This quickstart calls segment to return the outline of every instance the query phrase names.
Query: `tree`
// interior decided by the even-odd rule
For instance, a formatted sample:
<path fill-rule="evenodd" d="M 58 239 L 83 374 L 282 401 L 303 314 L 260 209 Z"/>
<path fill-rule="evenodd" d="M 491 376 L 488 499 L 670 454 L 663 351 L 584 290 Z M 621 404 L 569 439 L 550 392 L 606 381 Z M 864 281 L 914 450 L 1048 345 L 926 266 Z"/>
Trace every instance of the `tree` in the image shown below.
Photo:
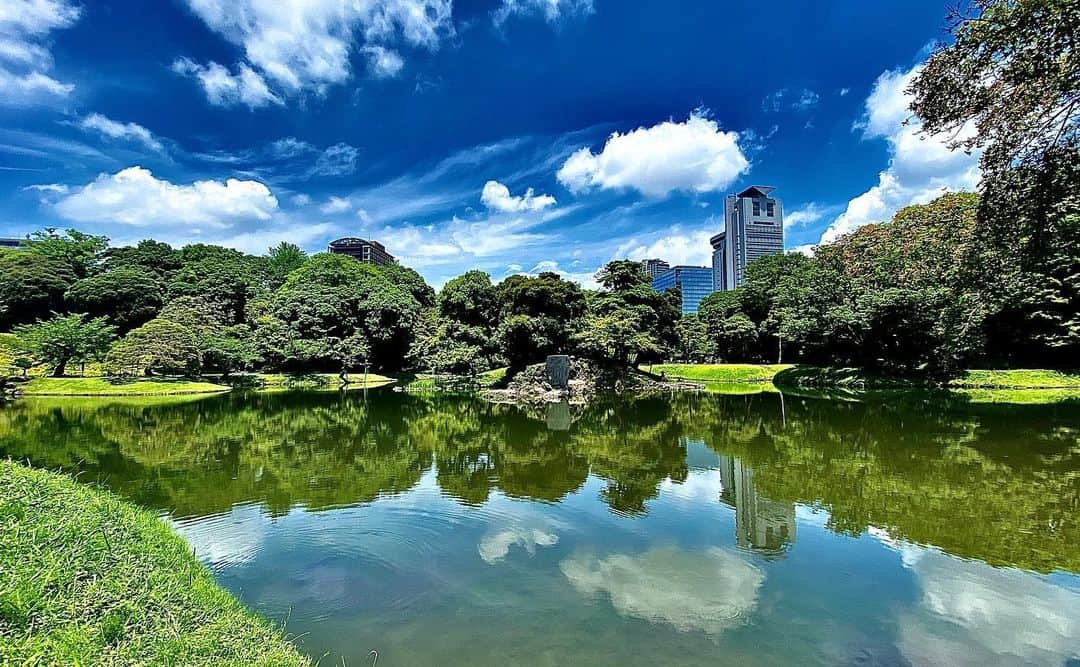
<path fill-rule="evenodd" d="M 108 238 L 103 236 L 94 236 L 71 229 L 62 234 L 57 233 L 56 228 L 47 228 L 42 231 L 35 232 L 27 237 L 25 244 L 30 253 L 61 261 L 69 267 L 78 278 L 86 277 L 98 263 L 108 246 Z"/>
<path fill-rule="evenodd" d="M 195 332 L 182 324 L 159 317 L 129 332 L 114 344 L 108 355 L 107 361 L 109 365 L 120 370 L 133 369 L 148 376 L 155 373 L 168 374 L 198 374 L 201 356 Z"/>
<path fill-rule="evenodd" d="M 265 317 L 259 320 L 259 328 L 266 330 L 259 335 L 268 355 L 290 365 L 305 367 L 332 367 L 343 369 L 369 359 L 381 368 L 396 369 L 402 367 L 412 342 L 421 308 L 411 294 L 388 280 L 378 268 L 344 256 L 323 253 L 313 256 L 304 266 L 290 274 L 287 280 L 267 301 Z"/>
<path fill-rule="evenodd" d="M 681 319 L 681 294 L 679 290 L 667 290 L 662 294 L 654 290 L 640 263 L 628 260 L 608 262 L 596 275 L 604 289 L 592 295 L 588 302 L 589 315 L 576 339 L 585 353 L 599 360 L 611 361 L 622 367 L 635 366 L 645 357 L 657 358 L 674 349 L 678 342 L 675 324 Z"/>
<path fill-rule="evenodd" d="M 640 308 L 630 308 L 624 307 L 602 313 L 591 313 L 586 316 L 580 331 L 573 338 L 583 353 L 596 359 L 611 361 L 623 368 L 635 365 L 640 357 L 647 354 L 658 354 L 662 351 L 658 339 L 643 329 L 641 325 L 646 316 Z"/>
<path fill-rule="evenodd" d="M 230 327 L 217 328 L 202 336 L 198 340 L 203 366 L 219 370 L 226 376 L 235 371 L 247 370 L 260 361 L 261 357 L 252 337 L 251 329 L 246 325 L 237 325 Z"/>
<path fill-rule="evenodd" d="M 608 263 L 598 272 L 596 277 L 598 282 L 607 289 L 615 291 L 627 290 L 636 287 L 650 284 L 650 280 L 641 263 L 636 261 L 628 260 L 617 260 Z"/>
<path fill-rule="evenodd" d="M 37 362 L 53 366 L 53 377 L 63 377 L 69 363 L 102 358 L 107 351 L 115 335 L 115 329 L 102 317 L 87 320 L 85 314 L 55 315 L 50 319 L 16 327 L 14 332 L 25 348 Z"/>
<path fill-rule="evenodd" d="M 167 301 L 184 296 L 199 297 L 219 305 L 226 314 L 229 324 L 245 323 L 248 302 L 265 289 L 268 276 L 265 267 L 259 258 L 246 255 L 238 251 L 211 245 L 195 244 L 184 247 L 181 251 L 181 267 L 172 278 L 167 288 Z"/>
<path fill-rule="evenodd" d="M 79 280 L 66 292 L 66 300 L 73 309 L 96 316 L 104 316 L 121 332 L 125 332 L 152 319 L 162 307 L 164 288 L 156 275 L 142 268 L 126 267 Z"/>
<path fill-rule="evenodd" d="M 467 325 L 490 328 L 495 326 L 499 308 L 499 290 L 492 284 L 489 274 L 474 269 L 448 281 L 438 293 L 437 304 L 439 315 Z"/>
<path fill-rule="evenodd" d="M 104 252 L 104 259 L 100 268 L 105 272 L 113 271 L 122 268 L 132 268 L 143 269 L 153 273 L 159 279 L 167 282 L 171 277 L 181 266 L 181 254 L 166 243 L 147 239 L 140 241 L 136 246 L 126 246 L 110 248 Z"/>
<path fill-rule="evenodd" d="M 1080 4 L 1066 0 L 976 0 L 956 6 L 949 14 L 951 43 L 940 44 L 911 83 L 912 110 L 920 117 L 926 134 L 953 134 L 952 146 L 969 150 L 981 148 L 984 177 L 995 178 L 1017 165 L 1037 166 L 1047 154 L 1080 144 L 1080 59 L 1076 58 L 1077 36 L 1080 32 Z M 967 125 L 974 125 L 975 132 L 964 132 Z"/>
<path fill-rule="evenodd" d="M 1080 4 L 1064 0 L 977 0 L 950 12 L 951 43 L 940 45 L 911 84 L 912 110 L 920 117 L 925 133 L 954 137 L 950 145 L 967 150 L 981 149 L 982 175 L 977 237 L 989 241 L 982 256 L 991 279 L 985 294 L 993 304 L 984 329 L 990 354 L 1018 364 L 1073 365 L 1080 348 L 1080 189 L 1080 64 L 1075 36 L 1080 32 Z"/>
<path fill-rule="evenodd" d="M 412 296 L 421 307 L 428 308 L 434 306 L 436 294 L 433 288 L 427 284 L 423 277 L 413 269 L 404 266 L 396 262 L 376 267 L 389 281 Z"/>
<path fill-rule="evenodd" d="M 51 312 L 63 310 L 63 295 L 77 278 L 68 263 L 58 258 L 22 251 L 0 253 L 0 328 L 6 328 L 14 324 L 27 323 L 48 317 Z"/>
<path fill-rule="evenodd" d="M 267 264 L 272 281 L 275 286 L 281 285 L 291 272 L 301 267 L 307 260 L 307 254 L 297 245 L 284 241 L 269 249 L 267 257 Z"/>
<path fill-rule="evenodd" d="M 676 336 L 678 341 L 675 349 L 676 359 L 691 363 L 706 363 L 715 357 L 716 351 L 716 346 L 714 341 L 710 339 L 706 322 L 695 314 L 685 314 L 676 325 Z"/>
<path fill-rule="evenodd" d="M 500 321 L 496 336 L 501 352 L 515 371 L 523 368 L 530 363 L 542 360 L 546 355 L 569 351 L 572 336 L 586 310 L 585 297 L 579 286 L 551 272 L 544 272 L 535 277 L 511 276 L 500 284 L 498 292 L 501 306 Z"/>

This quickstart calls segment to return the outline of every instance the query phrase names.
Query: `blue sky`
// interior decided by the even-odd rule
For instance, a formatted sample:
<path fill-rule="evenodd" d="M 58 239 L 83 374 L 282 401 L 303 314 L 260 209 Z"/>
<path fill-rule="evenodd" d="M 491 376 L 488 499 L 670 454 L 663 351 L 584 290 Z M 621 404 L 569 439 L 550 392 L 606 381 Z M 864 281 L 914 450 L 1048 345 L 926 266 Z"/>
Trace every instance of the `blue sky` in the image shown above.
<path fill-rule="evenodd" d="M 118 245 L 152 237 L 174 243 L 215 242 L 258 253 L 284 239 L 315 252 L 340 235 L 373 237 L 435 284 L 473 267 L 495 276 L 554 269 L 588 284 L 595 269 L 611 258 L 657 256 L 672 262 L 706 264 L 724 195 L 751 184 L 775 185 L 786 206 L 788 249 L 802 248 L 891 215 L 898 207 L 978 183 L 977 157 L 948 152 L 940 138 L 922 136 L 907 117 L 904 89 L 934 40 L 944 37 L 942 0 L 878 3 L 749 2 L 613 0 L 3 0 L 0 4 L 0 235 L 19 236 L 48 225 L 106 234 Z"/>

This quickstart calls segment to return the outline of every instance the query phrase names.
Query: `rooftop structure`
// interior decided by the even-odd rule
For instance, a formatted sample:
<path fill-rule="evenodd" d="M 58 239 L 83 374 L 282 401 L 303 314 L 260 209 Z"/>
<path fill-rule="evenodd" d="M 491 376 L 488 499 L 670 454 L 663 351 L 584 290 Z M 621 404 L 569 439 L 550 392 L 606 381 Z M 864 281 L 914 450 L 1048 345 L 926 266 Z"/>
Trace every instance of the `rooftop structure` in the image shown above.
<path fill-rule="evenodd" d="M 641 261 L 643 269 L 650 279 L 654 278 L 661 273 L 667 271 L 670 267 L 669 263 L 660 259 L 645 259 Z"/>
<path fill-rule="evenodd" d="M 387 265 L 396 261 L 394 257 L 388 253 L 383 245 L 377 242 L 353 237 L 346 237 L 331 242 L 328 247 L 329 253 L 346 255 L 363 262 L 378 265 Z"/>

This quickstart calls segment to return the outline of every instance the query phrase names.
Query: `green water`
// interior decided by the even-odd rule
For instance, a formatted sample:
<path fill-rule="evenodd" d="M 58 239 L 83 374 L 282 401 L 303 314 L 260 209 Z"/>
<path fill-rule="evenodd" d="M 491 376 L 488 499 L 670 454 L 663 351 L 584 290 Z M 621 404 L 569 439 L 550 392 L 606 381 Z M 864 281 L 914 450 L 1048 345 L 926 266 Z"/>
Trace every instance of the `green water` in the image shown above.
<path fill-rule="evenodd" d="M 607 401 L 583 409 L 557 405 L 531 411 L 464 398 L 426 398 L 378 391 L 344 395 L 320 393 L 238 394 L 181 400 L 24 400 L 0 409 L 0 453 L 44 467 L 74 470 L 169 518 L 222 583 L 255 610 L 288 626 L 302 649 L 328 665 L 370 665 L 369 650 L 379 651 L 378 665 L 735 665 L 1078 664 L 1080 648 L 1080 402 L 1045 405 L 990 404 L 912 393 L 863 397 L 802 397 L 769 392 Z"/>

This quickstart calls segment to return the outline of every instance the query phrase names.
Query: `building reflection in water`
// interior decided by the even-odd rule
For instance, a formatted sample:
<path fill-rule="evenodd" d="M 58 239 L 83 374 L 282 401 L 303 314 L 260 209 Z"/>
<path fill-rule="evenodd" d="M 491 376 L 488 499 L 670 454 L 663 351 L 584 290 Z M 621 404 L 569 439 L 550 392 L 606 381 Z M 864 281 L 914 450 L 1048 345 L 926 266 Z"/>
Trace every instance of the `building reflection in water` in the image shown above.
<path fill-rule="evenodd" d="M 753 549 L 778 555 L 796 540 L 795 504 L 775 502 L 759 494 L 754 483 L 754 471 L 738 458 L 719 454 L 719 467 L 722 486 L 721 501 L 735 508 L 736 516 L 736 542 L 739 547 Z"/>

